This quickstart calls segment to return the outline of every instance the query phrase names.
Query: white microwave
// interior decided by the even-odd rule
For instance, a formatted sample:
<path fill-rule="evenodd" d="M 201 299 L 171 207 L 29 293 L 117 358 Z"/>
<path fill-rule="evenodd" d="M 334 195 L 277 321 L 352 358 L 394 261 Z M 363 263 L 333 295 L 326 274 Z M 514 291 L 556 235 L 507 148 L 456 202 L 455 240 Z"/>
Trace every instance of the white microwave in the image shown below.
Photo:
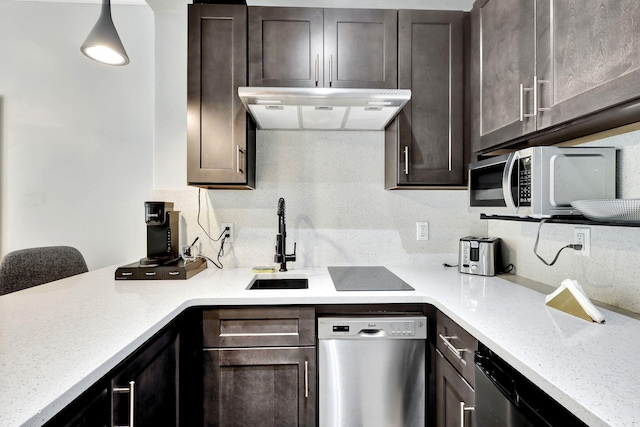
<path fill-rule="evenodd" d="M 541 218 L 547 217 L 579 214 L 571 205 L 571 201 L 593 199 L 612 199 L 616 197 L 616 147 L 532 147 L 529 148 L 471 163 L 469 167 L 468 184 L 469 211 L 492 215 L 510 215 Z"/>

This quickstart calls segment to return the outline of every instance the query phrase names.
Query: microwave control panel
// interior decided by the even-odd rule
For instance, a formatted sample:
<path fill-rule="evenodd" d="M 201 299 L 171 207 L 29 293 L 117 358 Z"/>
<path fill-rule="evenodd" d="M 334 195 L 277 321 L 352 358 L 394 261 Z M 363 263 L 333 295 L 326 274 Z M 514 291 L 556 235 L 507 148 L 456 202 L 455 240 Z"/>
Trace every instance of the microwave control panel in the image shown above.
<path fill-rule="evenodd" d="M 531 206 L 531 187 L 532 180 L 531 157 L 527 157 L 519 159 L 518 164 L 519 175 L 518 180 L 519 196 L 518 198 L 519 202 L 519 206 Z"/>

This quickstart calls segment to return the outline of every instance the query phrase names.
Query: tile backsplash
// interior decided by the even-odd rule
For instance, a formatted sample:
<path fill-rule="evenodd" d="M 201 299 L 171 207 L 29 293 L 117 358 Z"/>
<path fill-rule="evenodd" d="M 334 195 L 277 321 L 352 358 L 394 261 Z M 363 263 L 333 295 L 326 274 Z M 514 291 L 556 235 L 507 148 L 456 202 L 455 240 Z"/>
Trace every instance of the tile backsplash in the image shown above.
<path fill-rule="evenodd" d="M 293 243 L 297 242 L 297 261 L 288 265 L 293 268 L 333 265 L 418 265 L 428 263 L 457 263 L 458 238 L 469 235 L 486 235 L 487 223 L 467 211 L 467 193 L 463 190 L 436 190 L 430 191 L 384 190 L 384 132 L 259 131 L 257 137 L 257 189 L 253 191 L 200 190 L 200 222 L 212 237 L 219 237 L 221 223 L 232 222 L 235 229 L 234 242 L 221 260 L 223 265 L 231 267 L 248 267 L 273 264 L 275 240 L 278 229 L 277 205 L 280 196 L 286 199 L 287 253 L 293 253 Z M 218 253 L 219 243 L 209 242 L 198 224 L 198 189 L 186 186 L 182 189 L 154 190 L 154 198 L 161 200 L 174 201 L 176 209 L 182 211 L 182 240 L 189 243 L 199 235 L 203 253 L 212 258 Z M 416 221 L 429 221 L 429 241 L 416 241 Z"/>

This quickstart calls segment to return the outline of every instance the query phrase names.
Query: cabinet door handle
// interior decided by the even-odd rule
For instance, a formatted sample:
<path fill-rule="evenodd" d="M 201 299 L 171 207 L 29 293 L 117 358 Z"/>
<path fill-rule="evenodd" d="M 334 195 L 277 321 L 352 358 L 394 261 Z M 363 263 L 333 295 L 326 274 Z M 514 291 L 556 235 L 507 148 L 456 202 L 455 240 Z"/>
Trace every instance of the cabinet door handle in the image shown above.
<path fill-rule="evenodd" d="M 408 175 L 409 173 L 409 147 L 407 146 L 405 146 L 404 151 L 404 171 L 405 175 Z"/>
<path fill-rule="evenodd" d="M 305 398 L 308 398 L 309 396 L 309 362 L 307 361 L 304 362 L 305 369 L 304 376 L 305 394 Z"/>
<path fill-rule="evenodd" d="M 465 422 L 465 411 L 469 411 L 470 412 L 475 410 L 475 407 L 467 407 L 464 401 L 463 401 L 461 402 L 460 403 L 460 427 L 465 427 L 466 423 Z"/>
<path fill-rule="evenodd" d="M 236 145 L 237 150 L 236 165 L 236 172 L 239 174 L 244 174 L 243 170 L 241 167 L 241 160 L 240 162 L 241 155 L 243 155 L 244 154 L 244 150 L 241 149 L 239 145 Z"/>
<path fill-rule="evenodd" d="M 535 107 L 538 112 L 549 111 L 552 109 L 548 107 L 540 107 L 539 105 L 540 101 L 539 100 L 539 96 L 536 97 L 536 102 Z M 551 83 L 550 82 L 549 80 L 537 80 L 537 75 L 535 80 L 533 81 L 537 83 L 536 86 L 537 89 L 540 85 Z"/>
<path fill-rule="evenodd" d="M 332 55 L 330 55 L 329 64 L 329 86 L 332 87 Z"/>
<path fill-rule="evenodd" d="M 315 85 L 317 88 L 319 81 L 319 54 L 316 55 L 315 64 Z"/>
<path fill-rule="evenodd" d="M 462 352 L 467 352 L 468 350 L 463 348 L 461 349 L 456 348 L 449 340 L 451 339 L 455 339 L 458 337 L 454 336 L 445 336 L 441 334 L 438 334 L 439 338 L 442 339 L 443 342 L 449 351 L 455 355 L 461 362 L 466 363 L 462 356 Z"/>
<path fill-rule="evenodd" d="M 129 393 L 129 422 L 128 426 L 112 426 L 115 427 L 134 427 L 135 412 L 134 408 L 135 396 L 135 381 L 129 381 L 129 387 L 117 387 L 113 388 L 113 393 Z"/>
<path fill-rule="evenodd" d="M 524 93 L 533 91 L 534 102 L 534 106 L 537 106 L 537 78 L 538 77 L 534 76 L 534 88 L 525 88 L 521 82 L 519 91 L 520 95 L 520 119 L 521 123 L 526 118 L 533 117 L 537 116 L 537 110 L 538 109 L 534 108 L 534 113 L 530 114 L 524 112 Z"/>

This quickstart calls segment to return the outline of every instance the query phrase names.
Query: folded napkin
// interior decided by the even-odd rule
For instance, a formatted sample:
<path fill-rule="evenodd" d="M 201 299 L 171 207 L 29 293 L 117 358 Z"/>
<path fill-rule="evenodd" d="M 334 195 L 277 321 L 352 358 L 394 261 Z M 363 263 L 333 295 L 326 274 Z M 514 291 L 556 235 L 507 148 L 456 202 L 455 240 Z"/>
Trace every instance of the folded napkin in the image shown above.
<path fill-rule="evenodd" d="M 545 301 L 546 305 L 566 312 L 586 320 L 599 323 L 604 323 L 605 319 L 603 314 L 595 307 L 585 293 L 581 285 L 575 280 L 569 279 L 565 279 L 559 288 L 551 294 L 546 296 Z"/>

